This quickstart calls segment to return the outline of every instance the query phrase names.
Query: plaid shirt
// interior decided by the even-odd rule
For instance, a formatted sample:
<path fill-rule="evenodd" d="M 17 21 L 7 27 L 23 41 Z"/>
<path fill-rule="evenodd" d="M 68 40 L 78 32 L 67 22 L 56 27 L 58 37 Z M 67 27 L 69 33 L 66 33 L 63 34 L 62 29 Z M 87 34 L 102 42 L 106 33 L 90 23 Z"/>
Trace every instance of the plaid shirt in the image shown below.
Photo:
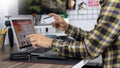
<path fill-rule="evenodd" d="M 97 23 L 94 28 L 93 30 L 89 31 L 85 31 L 81 29 L 76 27 L 69 24 L 68 28 L 65 32 L 68 36 L 72 37 L 76 40 L 74 41 L 70 41 L 56 40 L 58 39 L 53 40 L 52 45 L 53 50 L 54 50 L 65 56 L 74 57 L 78 57 L 82 58 L 91 59 L 95 58 L 101 55 L 102 55 L 103 62 L 104 68 L 120 68 L 120 1 L 118 0 L 102 0 L 101 3 L 101 9 L 100 14 L 98 18 Z"/>

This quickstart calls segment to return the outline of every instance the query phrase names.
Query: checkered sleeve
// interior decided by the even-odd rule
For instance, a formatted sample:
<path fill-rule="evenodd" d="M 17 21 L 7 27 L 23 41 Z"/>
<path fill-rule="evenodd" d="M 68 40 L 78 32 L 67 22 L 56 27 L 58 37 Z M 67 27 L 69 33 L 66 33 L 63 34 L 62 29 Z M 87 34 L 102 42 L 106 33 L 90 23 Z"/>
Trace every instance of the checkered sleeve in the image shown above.
<path fill-rule="evenodd" d="M 53 40 L 52 46 L 54 50 L 55 50 L 60 53 L 60 54 L 65 55 L 72 57 L 74 56 L 77 57 L 79 56 L 81 58 L 85 58 L 90 59 L 88 58 L 93 58 L 97 57 L 102 54 L 106 47 L 108 47 L 120 34 L 120 5 L 119 0 L 108 0 L 108 2 L 107 0 L 103 6 L 101 6 L 101 12 L 97 22 L 97 24 L 96 24 L 94 29 L 88 32 L 81 29 L 73 26 L 71 25 L 68 26 L 68 28 L 65 33 L 69 36 L 70 36 L 77 40 L 72 42 L 68 41 L 58 40 Z"/>

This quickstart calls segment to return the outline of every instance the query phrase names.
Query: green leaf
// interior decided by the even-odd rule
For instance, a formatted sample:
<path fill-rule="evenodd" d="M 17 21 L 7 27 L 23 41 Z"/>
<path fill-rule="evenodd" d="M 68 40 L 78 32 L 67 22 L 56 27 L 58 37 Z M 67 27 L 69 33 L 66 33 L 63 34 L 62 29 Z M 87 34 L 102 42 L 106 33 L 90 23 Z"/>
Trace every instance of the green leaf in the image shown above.
<path fill-rule="evenodd" d="M 24 1 L 28 4 L 31 4 L 33 0 L 26 0 Z"/>
<path fill-rule="evenodd" d="M 29 6 L 29 9 L 32 10 L 36 11 L 38 13 L 41 11 L 40 6 Z"/>
<path fill-rule="evenodd" d="M 40 0 L 33 0 L 37 3 L 39 3 Z"/>

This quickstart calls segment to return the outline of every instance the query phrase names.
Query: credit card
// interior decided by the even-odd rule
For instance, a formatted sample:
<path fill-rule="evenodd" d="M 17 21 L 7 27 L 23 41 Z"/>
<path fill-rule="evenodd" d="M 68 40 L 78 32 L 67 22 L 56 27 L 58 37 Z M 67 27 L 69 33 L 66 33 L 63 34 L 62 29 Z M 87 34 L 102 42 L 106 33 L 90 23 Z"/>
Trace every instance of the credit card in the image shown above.
<path fill-rule="evenodd" d="M 53 16 L 51 16 L 43 18 L 43 22 L 46 24 L 52 24 L 53 20 L 54 22 L 55 20 Z"/>

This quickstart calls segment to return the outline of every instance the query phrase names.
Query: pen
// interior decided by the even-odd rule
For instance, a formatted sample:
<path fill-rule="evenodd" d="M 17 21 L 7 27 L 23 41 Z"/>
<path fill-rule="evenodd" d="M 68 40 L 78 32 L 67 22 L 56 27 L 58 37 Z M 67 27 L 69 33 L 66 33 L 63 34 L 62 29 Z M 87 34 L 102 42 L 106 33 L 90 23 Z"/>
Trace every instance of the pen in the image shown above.
<path fill-rule="evenodd" d="M 47 19 L 52 17 L 53 16 L 49 16 L 42 19 Z"/>

